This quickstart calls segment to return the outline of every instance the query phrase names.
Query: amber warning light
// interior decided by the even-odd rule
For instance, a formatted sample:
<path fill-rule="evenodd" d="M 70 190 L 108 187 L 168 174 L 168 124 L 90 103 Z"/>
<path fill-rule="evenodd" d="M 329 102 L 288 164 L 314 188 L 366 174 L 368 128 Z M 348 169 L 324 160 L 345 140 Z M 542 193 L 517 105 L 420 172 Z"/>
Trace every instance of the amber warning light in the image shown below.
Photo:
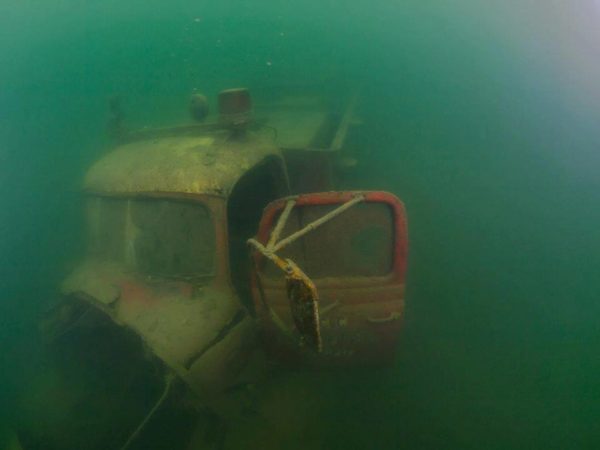
<path fill-rule="evenodd" d="M 249 90 L 245 88 L 237 88 L 235 89 L 230 89 L 220 92 L 218 99 L 220 120 L 223 123 L 235 127 L 243 127 L 250 123 L 252 116 L 252 102 Z"/>

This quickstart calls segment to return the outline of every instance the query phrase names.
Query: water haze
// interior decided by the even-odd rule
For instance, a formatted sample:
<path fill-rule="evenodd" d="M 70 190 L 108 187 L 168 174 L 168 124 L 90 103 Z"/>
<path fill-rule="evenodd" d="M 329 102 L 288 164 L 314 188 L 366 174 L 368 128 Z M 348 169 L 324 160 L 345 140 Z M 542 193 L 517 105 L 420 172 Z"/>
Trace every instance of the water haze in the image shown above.
<path fill-rule="evenodd" d="M 390 190 L 406 203 L 410 228 L 410 253 L 406 313 L 401 350 L 393 368 L 322 374 L 314 383 L 327 387 L 324 403 L 316 410 L 310 436 L 300 448 L 412 449 L 519 448 L 596 448 L 600 443 L 597 418 L 600 413 L 598 302 L 600 247 L 600 151 L 600 5 L 594 1 L 357 1 L 250 2 L 132 1 L 80 2 L 73 0 L 39 2 L 4 0 L 0 6 L 0 185 L 3 193 L 0 211 L 0 408 L 5 429 L 15 428 L 15 410 L 28 381 L 39 369 L 36 323 L 46 306 L 57 298 L 57 286 L 81 253 L 83 231 L 79 190 L 85 170 L 106 149 L 107 98 L 120 92 L 129 115 L 141 127 L 184 120 L 188 94 L 197 88 L 212 96 L 225 87 L 248 86 L 259 95 L 303 83 L 333 94 L 360 87 L 361 144 L 370 150 L 345 187 Z"/>

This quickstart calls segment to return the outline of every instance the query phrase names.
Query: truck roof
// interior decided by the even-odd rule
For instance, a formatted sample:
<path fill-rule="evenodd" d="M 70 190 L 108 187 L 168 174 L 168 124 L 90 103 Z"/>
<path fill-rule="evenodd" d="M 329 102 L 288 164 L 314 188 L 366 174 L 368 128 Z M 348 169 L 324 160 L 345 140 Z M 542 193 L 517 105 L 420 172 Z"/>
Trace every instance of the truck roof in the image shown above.
<path fill-rule="evenodd" d="M 227 196 L 241 176 L 254 166 L 269 157 L 281 157 L 279 149 L 272 140 L 260 133 L 249 132 L 237 137 L 230 132 L 221 130 L 197 135 L 151 137 L 120 145 L 95 163 L 88 172 L 84 181 L 84 190 L 91 193 L 102 194 L 165 193 L 211 194 Z"/>

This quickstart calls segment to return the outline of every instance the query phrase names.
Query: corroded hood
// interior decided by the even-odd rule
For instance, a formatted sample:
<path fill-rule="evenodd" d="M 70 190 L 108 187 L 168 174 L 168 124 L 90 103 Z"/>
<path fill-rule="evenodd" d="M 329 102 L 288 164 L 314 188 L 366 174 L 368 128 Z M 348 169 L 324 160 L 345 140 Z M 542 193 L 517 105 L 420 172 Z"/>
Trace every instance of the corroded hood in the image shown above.
<path fill-rule="evenodd" d="M 200 136 L 182 136 L 147 139 L 121 145 L 94 164 L 85 177 L 84 189 L 89 192 L 113 194 L 126 193 L 148 193 L 173 192 L 195 194 L 208 194 L 227 195 L 242 175 L 249 169 L 269 156 L 280 157 L 279 150 L 272 141 L 248 132 L 243 138 L 233 138 L 230 132 L 220 131 Z"/>

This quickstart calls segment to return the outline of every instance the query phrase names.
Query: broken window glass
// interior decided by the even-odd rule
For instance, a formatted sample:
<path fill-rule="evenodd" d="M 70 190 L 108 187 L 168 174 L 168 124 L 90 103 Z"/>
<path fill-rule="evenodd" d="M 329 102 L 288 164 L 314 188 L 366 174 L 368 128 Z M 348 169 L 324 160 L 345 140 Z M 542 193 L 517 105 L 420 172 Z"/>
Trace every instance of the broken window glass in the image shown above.
<path fill-rule="evenodd" d="M 392 270 L 394 237 L 392 212 L 389 206 L 383 203 L 359 203 L 291 244 L 278 252 L 279 256 L 292 259 L 308 276 L 317 278 L 330 277 L 385 276 Z M 283 239 L 340 206 L 336 205 L 316 205 L 294 206 L 281 236 Z M 264 269 L 268 276 L 279 277 L 280 273 L 273 263 L 267 262 Z M 272 227 L 278 222 L 276 217 Z"/>
<path fill-rule="evenodd" d="M 136 234 L 134 248 L 138 268 L 144 272 L 169 276 L 185 276 L 212 275 L 214 265 L 215 245 L 215 233 L 208 209 L 202 205 L 194 203 L 147 199 L 133 201 L 131 207 L 131 215 L 133 224 L 136 229 Z"/>
<path fill-rule="evenodd" d="M 89 248 L 91 256 L 123 263 L 147 274 L 172 277 L 200 277 L 213 275 L 215 260 L 215 234 L 214 225 L 208 208 L 201 203 L 149 198 L 139 199 L 120 199 L 104 197 L 92 197 L 88 203 Z"/>

